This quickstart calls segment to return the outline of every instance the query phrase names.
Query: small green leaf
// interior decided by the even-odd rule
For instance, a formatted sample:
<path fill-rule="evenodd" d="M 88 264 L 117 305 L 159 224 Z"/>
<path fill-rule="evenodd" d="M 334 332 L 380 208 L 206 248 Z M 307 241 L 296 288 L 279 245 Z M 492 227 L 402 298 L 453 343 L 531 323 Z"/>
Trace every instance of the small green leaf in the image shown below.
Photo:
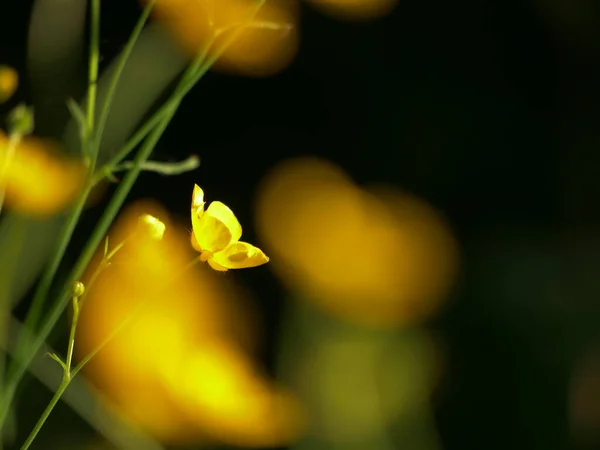
<path fill-rule="evenodd" d="M 66 371 L 67 369 L 65 362 L 63 362 L 61 358 L 55 353 L 47 353 L 47 357 L 48 356 L 60 364 L 62 368 Z"/>

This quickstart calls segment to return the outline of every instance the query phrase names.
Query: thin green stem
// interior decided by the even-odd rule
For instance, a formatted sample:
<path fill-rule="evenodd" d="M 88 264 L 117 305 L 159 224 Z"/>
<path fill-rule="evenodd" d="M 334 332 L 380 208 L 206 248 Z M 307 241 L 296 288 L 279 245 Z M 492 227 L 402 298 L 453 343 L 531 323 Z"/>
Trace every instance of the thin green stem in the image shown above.
<path fill-rule="evenodd" d="M 80 297 L 78 305 L 81 309 L 88 295 L 93 287 L 98 277 L 106 267 L 108 267 L 111 258 L 113 258 L 118 251 L 124 246 L 127 238 L 120 243 L 111 251 L 104 255 L 99 265 L 94 272 L 91 277 L 85 288 L 85 293 Z"/>
<path fill-rule="evenodd" d="M 100 29 L 100 0 L 91 0 L 91 29 L 89 55 L 88 78 L 87 105 L 86 123 L 87 127 L 87 147 L 88 156 L 91 156 L 94 162 L 96 158 L 96 153 L 94 147 L 95 107 L 97 95 L 97 85 L 99 65 L 99 51 Z"/>
<path fill-rule="evenodd" d="M 156 0 L 151 0 L 145 6 L 137 22 L 135 27 L 130 36 L 120 57 L 114 73 L 111 79 L 107 92 L 106 97 L 101 110 L 94 138 L 95 152 L 97 153 L 101 144 L 101 140 L 112 104 L 118 83 L 131 53 L 155 4 Z"/>
<path fill-rule="evenodd" d="M 79 298 L 75 296 L 72 296 L 73 315 L 69 337 L 66 360 L 65 361 L 65 376 L 70 379 L 71 377 L 71 369 L 74 351 L 75 342 L 75 338 L 79 317 L 80 311 Z"/>
<path fill-rule="evenodd" d="M 88 183 L 80 195 L 74 206 L 71 210 L 64 226 L 57 245 L 52 254 L 52 258 L 45 270 L 38 284 L 25 320 L 25 326 L 33 332 L 38 325 L 44 301 L 46 298 L 51 285 L 60 265 L 77 224 L 92 188 L 91 184 Z M 24 345 L 28 341 L 22 341 Z"/>
<path fill-rule="evenodd" d="M 65 376 L 62 381 L 60 385 L 54 394 L 51 400 L 37 422 L 34 428 L 31 432 L 24 444 L 21 446 L 21 450 L 27 450 L 31 445 L 35 439 L 50 415 L 54 408 L 57 404 L 70 383 L 70 379 Z"/>

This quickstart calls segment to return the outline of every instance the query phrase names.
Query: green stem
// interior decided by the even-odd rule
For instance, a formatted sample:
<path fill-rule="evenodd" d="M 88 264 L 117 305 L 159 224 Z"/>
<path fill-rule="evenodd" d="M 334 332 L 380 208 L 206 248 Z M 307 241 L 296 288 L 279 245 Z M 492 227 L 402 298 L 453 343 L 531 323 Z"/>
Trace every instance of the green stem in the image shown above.
<path fill-rule="evenodd" d="M 92 185 L 88 184 L 81 193 L 75 205 L 71 210 L 61 234 L 59 238 L 59 242 L 52 255 L 52 258 L 45 270 L 38 284 L 25 320 L 25 325 L 32 333 L 38 325 L 44 301 L 46 299 L 49 289 L 61 263 L 76 226 L 85 206 L 88 196 L 92 189 Z M 23 340 L 21 347 L 28 341 Z M 18 351 L 23 351 L 20 347 Z"/>
<path fill-rule="evenodd" d="M 67 388 L 71 380 L 66 376 L 64 376 L 62 381 L 49 403 L 37 422 L 33 430 L 32 430 L 24 444 L 22 445 L 21 450 L 27 450 L 31 445 L 47 420 L 49 416 L 60 399 L 62 395 Z"/>
<path fill-rule="evenodd" d="M 100 145 L 102 137 L 108 117 L 109 112 L 113 101 L 117 86 L 130 55 L 135 45 L 152 10 L 156 0 L 151 0 L 146 5 L 140 17 L 137 22 L 135 27 L 126 44 L 110 82 L 107 92 L 106 97 L 101 110 L 94 138 L 95 152 L 97 153 Z"/>
<path fill-rule="evenodd" d="M 88 154 L 95 161 L 96 156 L 94 146 L 95 107 L 97 92 L 97 86 L 99 63 L 100 16 L 100 0 L 91 0 L 91 28 L 89 56 L 88 79 L 87 106 L 87 148 Z"/>
<path fill-rule="evenodd" d="M 67 378 L 71 378 L 71 371 L 73 355 L 74 352 L 75 338 L 79 317 L 80 309 L 79 298 L 75 296 L 72 299 L 73 311 L 73 315 L 69 337 L 67 353 L 65 364 L 65 374 Z"/>

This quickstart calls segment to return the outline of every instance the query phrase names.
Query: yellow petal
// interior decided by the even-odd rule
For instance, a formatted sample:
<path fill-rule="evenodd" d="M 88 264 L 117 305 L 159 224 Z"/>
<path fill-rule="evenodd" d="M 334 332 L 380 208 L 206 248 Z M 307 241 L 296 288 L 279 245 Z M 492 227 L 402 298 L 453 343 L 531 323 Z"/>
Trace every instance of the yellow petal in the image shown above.
<path fill-rule="evenodd" d="M 86 169 L 82 162 L 70 159 L 61 154 L 54 146 L 47 141 L 32 137 L 22 139 L 16 146 L 13 152 L 8 153 L 8 138 L 0 131 L 0 187 L 5 189 L 7 206 L 25 214 L 36 215 L 47 215 L 55 213 L 67 207 L 77 196 L 84 184 L 86 175 Z"/>
<path fill-rule="evenodd" d="M 197 185 L 195 184 L 194 186 L 192 198 L 192 203 L 191 207 L 192 211 L 196 211 L 200 208 L 201 208 L 203 213 L 203 208 L 205 203 L 204 200 L 204 193 L 202 189 Z"/>
<path fill-rule="evenodd" d="M 210 259 L 207 261 L 211 268 L 212 268 L 217 271 L 225 272 L 229 269 L 217 263 L 212 259 Z"/>
<path fill-rule="evenodd" d="M 196 241 L 201 250 L 215 253 L 221 251 L 233 242 L 235 242 L 240 238 L 242 231 L 241 227 L 234 214 L 227 206 L 220 202 L 212 202 L 202 216 L 197 213 L 192 215 L 192 225 Z"/>
<path fill-rule="evenodd" d="M 13 94 L 16 90 L 18 86 L 18 75 L 16 71 L 11 67 L 3 65 L 0 65 L 0 103 L 7 101 Z"/>
<path fill-rule="evenodd" d="M 191 239 L 190 237 L 192 247 L 197 251 L 200 252 L 202 252 L 202 250 L 199 245 L 196 239 L 194 231 L 192 231 L 191 234 Z M 192 217 L 192 221 L 194 221 L 193 216 Z"/>
<path fill-rule="evenodd" d="M 269 259 L 262 250 L 245 242 L 234 242 L 222 251 L 217 253 L 213 256 L 212 261 L 228 269 L 234 269 L 254 267 L 267 263 Z"/>
<path fill-rule="evenodd" d="M 206 215 L 213 217 L 217 220 L 225 224 L 232 236 L 232 242 L 238 241 L 242 234 L 242 228 L 233 212 L 224 204 L 218 201 L 215 201 L 211 203 L 206 211 Z"/>

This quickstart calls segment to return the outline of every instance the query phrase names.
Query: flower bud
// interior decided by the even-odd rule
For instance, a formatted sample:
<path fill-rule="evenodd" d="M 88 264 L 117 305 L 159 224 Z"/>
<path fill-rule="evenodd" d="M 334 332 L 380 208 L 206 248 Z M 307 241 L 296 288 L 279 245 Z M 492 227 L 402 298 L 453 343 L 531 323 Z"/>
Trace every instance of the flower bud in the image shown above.
<path fill-rule="evenodd" d="M 75 297 L 80 297 L 84 294 L 85 290 L 85 287 L 83 283 L 79 281 L 74 281 L 71 288 L 72 296 Z"/>
<path fill-rule="evenodd" d="M 148 214 L 144 214 L 139 217 L 139 224 L 145 234 L 146 232 L 152 239 L 157 240 L 161 240 L 163 237 L 166 228 L 165 224 L 155 217 Z"/>

